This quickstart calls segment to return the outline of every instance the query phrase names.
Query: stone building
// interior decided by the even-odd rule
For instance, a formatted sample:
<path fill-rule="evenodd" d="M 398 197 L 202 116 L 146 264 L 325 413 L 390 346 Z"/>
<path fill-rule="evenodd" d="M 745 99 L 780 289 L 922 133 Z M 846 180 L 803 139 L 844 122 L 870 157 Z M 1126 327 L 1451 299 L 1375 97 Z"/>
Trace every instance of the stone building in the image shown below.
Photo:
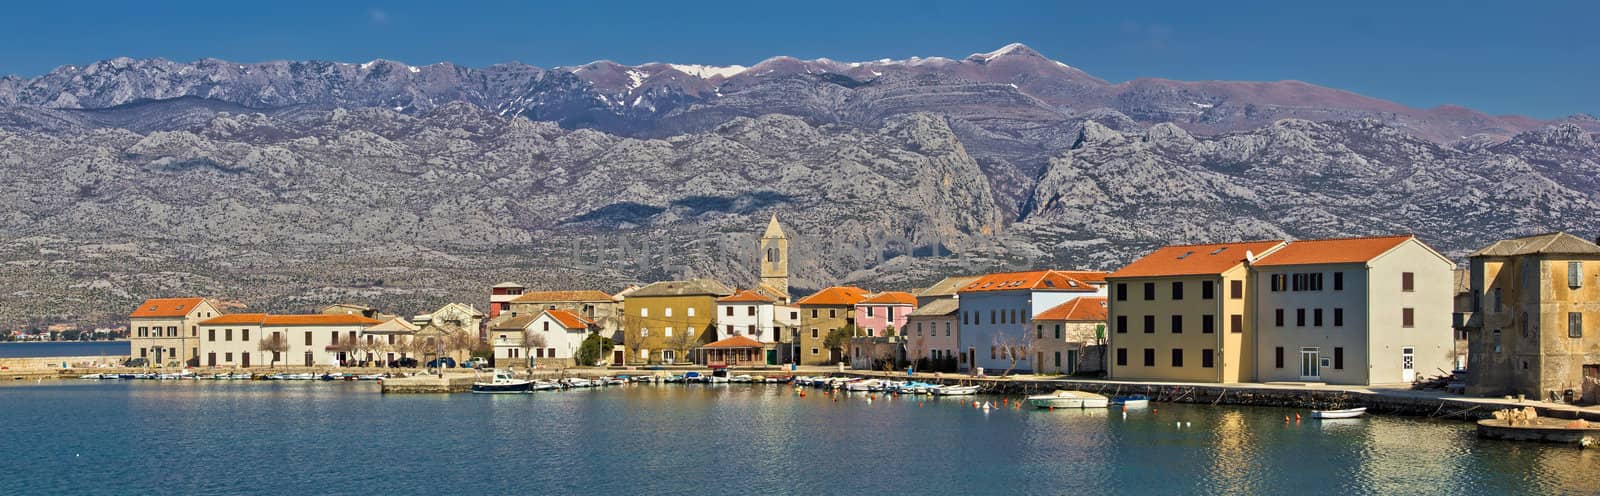
<path fill-rule="evenodd" d="M 191 297 L 186 298 L 163 298 L 146 300 L 129 315 L 130 320 L 129 329 L 130 351 L 133 357 L 146 359 L 151 366 L 196 366 L 200 354 L 199 323 L 223 314 L 206 298 Z"/>
<path fill-rule="evenodd" d="M 1035 373 L 1070 374 L 1104 371 L 1105 330 L 1107 321 L 1108 303 L 1106 296 L 1078 297 L 1040 313 L 1034 316 L 1035 338 Z"/>
<path fill-rule="evenodd" d="M 1595 328 L 1600 319 L 1600 246 L 1581 238 L 1560 232 L 1499 241 L 1470 255 L 1471 312 L 1457 317 L 1468 331 L 1470 363 L 1466 393 L 1476 395 L 1521 394 L 1531 398 L 1584 403 L 1600 403 L 1600 337 Z"/>

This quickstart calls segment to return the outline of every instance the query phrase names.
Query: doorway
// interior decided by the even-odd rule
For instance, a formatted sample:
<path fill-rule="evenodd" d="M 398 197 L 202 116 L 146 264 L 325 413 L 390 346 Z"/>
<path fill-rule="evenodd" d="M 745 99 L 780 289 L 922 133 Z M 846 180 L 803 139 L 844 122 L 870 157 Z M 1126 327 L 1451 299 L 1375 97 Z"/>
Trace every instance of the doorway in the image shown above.
<path fill-rule="evenodd" d="M 1415 381 L 1416 377 L 1414 358 L 1414 347 L 1402 347 L 1402 381 L 1408 383 Z"/>
<path fill-rule="evenodd" d="M 1313 347 L 1301 347 L 1300 376 L 1300 380 L 1320 380 L 1320 369 L 1319 348 Z"/>
<path fill-rule="evenodd" d="M 616 366 L 624 365 L 625 357 L 624 351 L 620 349 L 615 349 L 617 350 L 613 350 L 613 356 L 611 365 Z"/>
<path fill-rule="evenodd" d="M 250 353 L 245 351 L 242 355 L 241 364 L 242 368 L 248 368 L 251 366 Z"/>
<path fill-rule="evenodd" d="M 1579 403 L 1593 404 L 1600 403 L 1600 364 L 1585 364 L 1582 369 L 1583 379 L 1583 383 L 1580 391 L 1583 396 L 1576 401 Z"/>

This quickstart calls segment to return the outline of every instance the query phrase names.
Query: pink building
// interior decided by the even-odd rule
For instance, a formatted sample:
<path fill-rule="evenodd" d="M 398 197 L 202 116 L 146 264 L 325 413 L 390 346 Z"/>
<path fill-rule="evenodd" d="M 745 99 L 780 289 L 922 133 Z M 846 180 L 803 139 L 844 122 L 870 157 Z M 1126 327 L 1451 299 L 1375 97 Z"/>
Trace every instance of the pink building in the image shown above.
<path fill-rule="evenodd" d="M 887 335 L 886 331 L 891 328 L 895 330 L 895 335 L 904 335 L 907 317 L 918 307 L 916 297 L 910 293 L 890 291 L 879 293 L 857 303 L 855 309 L 857 335 L 870 337 Z"/>

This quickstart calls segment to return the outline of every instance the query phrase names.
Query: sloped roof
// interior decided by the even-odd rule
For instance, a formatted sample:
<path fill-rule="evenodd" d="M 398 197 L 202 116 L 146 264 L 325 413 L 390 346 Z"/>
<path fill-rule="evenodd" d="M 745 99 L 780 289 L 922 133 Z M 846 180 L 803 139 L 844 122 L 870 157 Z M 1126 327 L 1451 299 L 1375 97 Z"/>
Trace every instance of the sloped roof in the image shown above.
<path fill-rule="evenodd" d="M 1415 239 L 1415 235 L 1399 235 L 1395 236 L 1361 237 L 1292 241 L 1285 246 L 1256 261 L 1251 265 L 1260 267 L 1273 266 L 1348 263 L 1365 263 L 1389 251 L 1407 241 Z"/>
<path fill-rule="evenodd" d="M 1591 255 L 1600 254 L 1600 246 L 1588 240 L 1563 232 L 1550 233 L 1498 241 L 1469 255 L 1473 257 L 1490 256 L 1512 256 L 1536 254 L 1574 254 Z"/>
<path fill-rule="evenodd" d="M 1055 271 L 1066 274 L 1069 277 L 1076 279 L 1082 282 L 1105 285 L 1108 272 L 1102 271 L 1068 270 L 1064 271 Z"/>
<path fill-rule="evenodd" d="M 593 290 L 557 290 L 555 291 L 537 291 L 527 292 L 509 301 L 514 303 L 541 302 L 607 302 L 614 301 L 612 296 L 601 291 Z"/>
<path fill-rule="evenodd" d="M 1116 278 L 1174 276 L 1203 275 L 1216 275 L 1227 271 L 1245 262 L 1247 252 L 1258 257 L 1283 244 L 1283 240 L 1267 240 L 1263 241 L 1183 245 L 1172 245 L 1160 248 L 1112 273 L 1109 277 Z"/>
<path fill-rule="evenodd" d="M 492 289 L 500 289 L 519 288 L 523 288 L 526 286 L 513 282 L 503 282 L 492 286 L 491 290 Z"/>
<path fill-rule="evenodd" d="M 1073 277 L 1066 271 L 1046 270 L 1033 271 L 998 273 L 981 276 L 960 289 L 960 293 L 1020 290 L 1045 290 L 1093 292 L 1097 289 L 1084 280 Z M 1101 273 L 1097 278 L 1103 281 L 1105 276 Z"/>
<path fill-rule="evenodd" d="M 959 310 L 959 301 L 953 298 L 940 298 L 921 306 L 909 314 L 909 316 L 943 316 L 953 314 Z"/>
<path fill-rule="evenodd" d="M 706 295 L 719 297 L 733 294 L 732 290 L 720 282 L 709 279 L 693 279 L 684 281 L 662 281 L 649 284 L 627 295 L 634 298 L 645 297 L 660 297 Z"/>
<path fill-rule="evenodd" d="M 268 315 L 264 313 L 239 313 L 237 314 L 229 314 L 220 316 L 200 322 L 200 325 L 261 325 Z"/>
<path fill-rule="evenodd" d="M 741 290 L 732 295 L 716 299 L 720 303 L 750 302 L 753 303 L 771 303 L 776 301 L 775 299 L 756 291 L 755 290 Z"/>
<path fill-rule="evenodd" d="M 956 295 L 959 290 L 980 277 L 975 275 L 969 275 L 965 276 L 951 276 L 943 279 L 931 286 L 917 293 L 917 297 L 934 297 L 951 296 Z"/>
<path fill-rule="evenodd" d="M 282 326 L 299 325 L 357 325 L 368 326 L 381 324 L 381 321 L 357 315 L 343 314 L 310 314 L 288 315 L 276 315 L 268 314 L 263 321 L 262 325 L 278 325 Z"/>
<path fill-rule="evenodd" d="M 1108 313 L 1107 304 L 1107 297 L 1078 297 L 1044 311 L 1034 317 L 1035 321 L 1087 321 L 1102 322 L 1106 321 Z"/>
<path fill-rule="evenodd" d="M 819 291 L 796 302 L 797 305 L 854 305 L 867 297 L 868 292 L 861 288 L 850 286 L 833 286 Z"/>
<path fill-rule="evenodd" d="M 545 310 L 543 313 L 550 315 L 557 323 L 567 329 L 586 329 L 594 323 L 586 318 L 573 312 L 566 310 Z"/>
<path fill-rule="evenodd" d="M 141 304 L 130 314 L 130 318 L 157 318 L 182 317 L 204 302 L 204 298 L 194 297 L 186 298 L 170 298 L 148 299 Z"/>
<path fill-rule="evenodd" d="M 364 332 L 375 333 L 406 333 L 418 331 L 418 327 L 401 317 L 393 317 L 378 324 L 368 327 Z"/>
<path fill-rule="evenodd" d="M 787 238 L 786 234 L 781 227 L 774 213 L 771 217 L 763 235 L 763 238 Z"/>
<path fill-rule="evenodd" d="M 703 348 L 760 348 L 765 347 L 763 343 L 742 335 L 735 335 L 703 346 Z"/>
<path fill-rule="evenodd" d="M 537 314 L 523 314 L 499 320 L 491 325 L 492 330 L 522 330 L 527 328 L 538 316 Z"/>
<path fill-rule="evenodd" d="M 895 291 L 886 291 L 871 296 L 857 303 L 860 304 L 902 305 L 916 305 L 917 301 L 915 296 L 910 293 Z"/>

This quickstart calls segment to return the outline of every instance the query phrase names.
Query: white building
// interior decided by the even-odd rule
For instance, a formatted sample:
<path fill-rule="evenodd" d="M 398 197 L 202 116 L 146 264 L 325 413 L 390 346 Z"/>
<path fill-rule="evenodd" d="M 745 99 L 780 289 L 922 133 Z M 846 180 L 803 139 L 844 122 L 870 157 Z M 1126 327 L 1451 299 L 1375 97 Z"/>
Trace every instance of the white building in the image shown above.
<path fill-rule="evenodd" d="M 1041 270 L 1037 271 L 988 274 L 977 278 L 958 290 L 959 320 L 958 350 L 962 369 L 983 368 L 986 374 L 1001 373 L 1011 367 L 1010 354 L 1016 353 L 1015 372 L 1025 372 L 1035 370 L 1027 350 L 1033 343 L 1033 316 L 1080 296 L 1105 296 L 1105 272 Z"/>
<path fill-rule="evenodd" d="M 282 315 L 254 313 L 222 315 L 199 323 L 200 367 L 253 367 L 274 364 L 300 366 L 337 366 L 358 361 L 357 352 L 351 344 L 362 338 L 365 329 L 382 322 L 357 315 L 334 314 Z M 270 337 L 283 340 L 285 352 L 269 351 L 262 341 Z"/>
<path fill-rule="evenodd" d="M 1256 381 L 1312 381 L 1339 384 L 1378 384 L 1411 382 L 1418 375 L 1451 369 L 1454 346 L 1451 316 L 1453 308 L 1453 262 L 1410 235 L 1398 236 L 1297 241 L 1250 263 L 1257 335 Z"/>
<path fill-rule="evenodd" d="M 495 325 L 489 335 L 495 351 L 495 362 L 497 366 L 526 365 L 530 363 L 541 365 L 572 365 L 577 352 L 590 333 L 598 330 L 597 323 L 568 309 L 543 310 L 536 315 L 520 315 L 503 320 Z"/>
<path fill-rule="evenodd" d="M 781 328 L 776 319 L 776 299 L 751 290 L 741 290 L 734 294 L 717 299 L 717 327 L 714 342 L 738 335 L 746 336 L 764 344 L 778 343 L 781 339 L 780 332 Z"/>

